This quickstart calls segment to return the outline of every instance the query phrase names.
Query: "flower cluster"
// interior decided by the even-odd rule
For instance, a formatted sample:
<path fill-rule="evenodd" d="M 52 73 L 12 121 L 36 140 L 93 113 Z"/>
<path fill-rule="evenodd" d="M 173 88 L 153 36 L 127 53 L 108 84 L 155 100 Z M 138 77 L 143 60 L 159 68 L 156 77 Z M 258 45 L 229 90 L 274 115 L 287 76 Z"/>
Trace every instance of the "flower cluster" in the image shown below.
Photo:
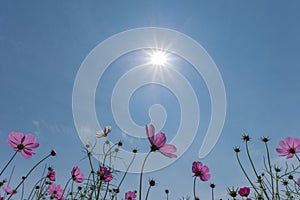
<path fill-rule="evenodd" d="M 119 199 L 132 200 L 136 200 L 149 199 L 151 188 L 156 185 L 156 180 L 152 178 L 148 180 L 148 189 L 143 194 L 143 177 L 144 167 L 150 154 L 158 152 L 169 158 L 176 158 L 176 147 L 171 144 L 167 144 L 166 136 L 163 132 L 155 133 L 155 127 L 151 124 L 145 126 L 146 134 L 150 143 L 150 148 L 141 167 L 140 180 L 137 188 L 131 188 L 134 190 L 126 191 L 122 191 L 122 184 L 132 163 L 134 162 L 137 149 L 133 149 L 133 158 L 122 178 L 118 181 L 117 171 L 113 168 L 112 158 L 116 157 L 119 148 L 123 143 L 121 142 L 111 145 L 110 142 L 105 142 L 103 148 L 103 162 L 99 162 L 93 159 L 94 152 L 89 144 L 85 148 L 90 169 L 89 173 L 83 173 L 78 166 L 73 167 L 70 172 L 69 178 L 64 185 L 57 182 L 54 168 L 46 165 L 45 171 L 47 171 L 34 185 L 31 191 L 27 192 L 24 191 L 24 185 L 26 180 L 37 167 L 48 158 L 57 154 L 52 150 L 49 154 L 34 165 L 16 186 L 12 187 L 11 182 L 1 178 L 7 168 L 15 157 L 19 152 L 25 159 L 29 159 L 36 153 L 34 149 L 38 148 L 39 146 L 34 135 L 17 132 L 11 132 L 8 136 L 7 144 L 13 149 L 14 153 L 0 172 L 0 186 L 3 190 L 0 193 L 0 200 L 8 200 L 13 198 L 17 198 L 16 194 L 20 194 L 22 199 L 32 200 L 37 199 L 72 200 L 88 200 L 92 199 L 99 200 L 104 200 L 108 199 L 113 200 Z M 247 157 L 253 172 L 246 171 L 243 164 L 240 159 L 241 149 L 235 146 L 234 150 L 238 163 L 250 186 L 238 188 L 233 187 L 227 189 L 228 196 L 234 199 L 252 200 L 257 199 L 300 199 L 300 177 L 295 178 L 299 173 L 300 165 L 289 167 L 287 162 L 285 170 L 278 166 L 272 163 L 268 146 L 269 138 L 265 137 L 260 140 L 265 144 L 266 152 L 266 159 L 264 163 L 265 168 L 261 170 L 258 169 L 252 159 L 249 149 L 250 136 L 243 135 Z M 194 161 L 191 166 L 191 177 L 194 177 L 193 188 L 193 199 L 197 200 L 200 199 L 201 192 L 197 195 L 198 192 L 197 179 L 204 183 L 211 179 L 211 175 L 209 167 L 204 165 L 202 161 Z M 275 149 L 278 154 L 288 160 L 294 158 L 300 162 L 298 154 L 300 151 L 300 139 L 286 136 L 285 140 L 279 142 L 280 147 Z M 96 132 L 96 139 L 105 139 L 112 130 L 111 126 L 107 126 L 102 130 Z M 215 184 L 210 184 L 212 200 L 214 200 Z M 169 189 L 165 189 L 166 200 L 169 200 Z"/>

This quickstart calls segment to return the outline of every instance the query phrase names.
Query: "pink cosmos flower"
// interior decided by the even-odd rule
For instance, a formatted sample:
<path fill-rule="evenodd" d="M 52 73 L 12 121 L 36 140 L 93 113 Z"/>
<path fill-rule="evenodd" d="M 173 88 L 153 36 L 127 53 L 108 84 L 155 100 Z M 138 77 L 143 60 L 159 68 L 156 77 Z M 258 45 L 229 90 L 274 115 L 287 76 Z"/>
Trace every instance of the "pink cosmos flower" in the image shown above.
<path fill-rule="evenodd" d="M 82 183 L 84 180 L 84 174 L 82 173 L 81 172 L 79 168 L 78 167 L 74 167 L 71 172 L 72 177 L 73 181 L 77 182 L 78 183 Z"/>
<path fill-rule="evenodd" d="M 61 187 L 61 185 L 59 185 L 53 184 L 49 186 L 48 190 L 48 194 L 52 197 L 58 200 L 62 200 L 66 199 L 62 196 L 64 191 Z"/>
<path fill-rule="evenodd" d="M 33 153 L 34 154 L 36 153 L 31 149 L 39 147 L 39 145 L 40 144 L 36 143 L 36 137 L 31 134 L 24 135 L 23 133 L 19 132 L 11 132 L 9 135 L 9 140 L 7 140 L 7 144 L 12 147 L 13 147 L 14 151 L 16 151 L 21 152 L 22 156 L 27 159 L 32 157 Z"/>
<path fill-rule="evenodd" d="M 164 155 L 171 158 L 175 158 L 178 157 L 174 154 L 171 153 L 174 153 L 176 151 L 176 147 L 175 146 L 170 144 L 166 144 L 166 137 L 164 133 L 160 132 L 159 133 L 155 135 L 155 129 L 153 125 L 151 123 L 148 127 L 146 124 L 146 132 L 148 139 L 150 142 L 152 146 L 151 147 L 151 151 L 155 151 L 157 150 Z"/>
<path fill-rule="evenodd" d="M 113 178 L 111 173 L 106 167 L 102 166 L 99 171 L 100 179 L 101 180 L 104 182 L 110 182 Z"/>
<path fill-rule="evenodd" d="M 5 200 L 3 199 L 5 198 L 0 196 L 0 200 Z"/>
<path fill-rule="evenodd" d="M 250 193 L 250 188 L 246 187 L 242 188 L 240 188 L 238 192 L 239 195 L 243 197 L 247 197 Z"/>
<path fill-rule="evenodd" d="M 211 175 L 209 173 L 209 168 L 207 166 L 203 165 L 202 166 L 202 162 L 193 162 L 192 167 L 192 172 L 195 174 L 193 175 L 198 177 L 203 181 L 207 181 L 209 180 Z"/>
<path fill-rule="evenodd" d="M 279 145 L 283 148 L 276 148 L 276 151 L 282 156 L 286 156 L 287 159 L 291 158 L 297 153 L 300 151 L 300 139 L 296 138 L 286 137 L 287 138 L 283 141 L 280 141 Z"/>
<path fill-rule="evenodd" d="M 297 183 L 300 187 L 300 178 L 297 179 Z"/>
<path fill-rule="evenodd" d="M 47 177 L 50 179 L 48 180 L 55 181 L 56 179 L 55 175 L 56 175 L 55 171 L 52 169 L 50 170 L 49 171 Z"/>
<path fill-rule="evenodd" d="M 8 194 L 12 194 L 17 193 L 9 187 L 9 186 L 5 187 L 2 188 L 5 193 Z"/>
<path fill-rule="evenodd" d="M 129 191 L 125 193 L 125 200 L 136 200 L 136 193 L 132 191 Z"/>

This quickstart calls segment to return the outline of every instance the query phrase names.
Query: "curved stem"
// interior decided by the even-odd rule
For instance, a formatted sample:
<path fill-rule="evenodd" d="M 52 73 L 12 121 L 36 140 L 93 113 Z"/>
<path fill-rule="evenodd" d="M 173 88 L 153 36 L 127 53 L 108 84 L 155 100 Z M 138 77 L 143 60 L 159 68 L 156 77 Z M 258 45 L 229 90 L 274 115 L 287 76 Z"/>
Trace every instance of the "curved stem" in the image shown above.
<path fill-rule="evenodd" d="M 67 189 L 67 187 L 70 181 L 74 179 L 70 178 L 67 182 L 63 190 L 63 192 L 61 196 L 62 198 L 64 194 L 66 189 Z"/>
<path fill-rule="evenodd" d="M 269 150 L 266 142 L 265 141 L 265 146 L 266 148 L 268 161 L 269 169 L 271 180 L 272 197 L 273 200 L 274 198 L 274 182 L 273 177 L 271 164 Z M 267 197 L 267 194 L 265 190 L 264 191 L 264 192 Z"/>
<path fill-rule="evenodd" d="M 194 199 L 196 200 L 197 196 L 196 198 L 196 180 L 197 176 L 195 176 L 194 179 L 193 185 L 193 189 Z"/>
<path fill-rule="evenodd" d="M 142 166 L 140 175 L 140 179 L 139 194 L 139 200 L 142 200 L 142 179 L 144 167 L 147 159 L 152 151 L 149 151 L 144 160 Z"/>
<path fill-rule="evenodd" d="M 300 163 L 300 159 L 298 155 L 296 153 L 295 156 L 298 160 Z"/>
<path fill-rule="evenodd" d="M 11 162 L 14 158 L 18 152 L 19 151 L 15 151 L 15 152 L 11 158 L 5 166 L 0 173 L 0 177 L 2 174 Z"/>
<path fill-rule="evenodd" d="M 146 195 L 146 196 L 145 200 L 149 199 L 148 198 L 148 197 L 150 190 L 151 186 L 149 185 Z"/>
<path fill-rule="evenodd" d="M 107 185 L 104 197 L 103 196 L 103 200 L 105 200 L 109 189 L 109 183 L 108 181 Z"/>
<path fill-rule="evenodd" d="M 48 155 L 33 166 L 30 171 L 26 174 L 22 180 L 17 186 L 15 189 L 16 192 L 17 190 L 22 184 L 31 173 L 35 168 L 45 160 L 51 156 L 53 155 L 50 154 Z M 7 200 L 12 199 L 10 198 L 14 195 L 12 193 L 8 198 Z"/>
<path fill-rule="evenodd" d="M 256 193 L 259 194 L 258 190 L 257 189 L 248 176 L 241 163 L 237 152 L 236 154 L 237 160 L 239 164 L 239 165 L 243 172 L 248 181 L 252 186 Z"/>
<path fill-rule="evenodd" d="M 135 152 L 134 155 L 125 172 L 118 186 L 117 187 L 118 191 L 120 187 L 124 180 L 126 175 L 127 175 L 129 169 L 133 163 L 136 156 Z M 111 200 L 113 200 L 115 196 L 115 194 L 114 192 L 111 198 Z"/>
<path fill-rule="evenodd" d="M 258 174 L 256 170 L 253 162 L 250 155 L 249 150 L 248 143 L 246 140 L 246 149 L 247 155 L 251 165 L 256 176 L 257 178 L 258 176 Z"/>
<path fill-rule="evenodd" d="M 277 198 L 276 199 L 280 200 L 279 187 L 278 183 L 279 181 L 279 177 L 276 171 L 276 194 Z"/>

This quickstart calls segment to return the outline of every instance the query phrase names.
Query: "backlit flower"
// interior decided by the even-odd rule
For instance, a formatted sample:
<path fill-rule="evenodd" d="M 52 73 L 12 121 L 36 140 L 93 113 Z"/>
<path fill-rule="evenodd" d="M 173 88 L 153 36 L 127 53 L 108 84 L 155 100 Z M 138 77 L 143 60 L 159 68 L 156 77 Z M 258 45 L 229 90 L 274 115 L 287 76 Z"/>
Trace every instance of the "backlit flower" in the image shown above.
<path fill-rule="evenodd" d="M 31 134 L 24 135 L 23 133 L 19 132 L 11 132 L 9 135 L 9 140 L 7 140 L 7 144 L 12 147 L 13 147 L 14 151 L 16 151 L 21 152 L 22 156 L 27 159 L 32 157 L 33 153 L 34 154 L 36 153 L 31 149 L 39 147 L 39 145 L 40 144 L 36 143 L 36 137 Z"/>
<path fill-rule="evenodd" d="M 102 168 L 101 166 L 99 171 L 100 179 L 100 180 L 104 182 L 110 182 L 113 178 L 111 173 L 106 167 L 102 166 Z"/>
<path fill-rule="evenodd" d="M 66 199 L 62 196 L 64 191 L 61 187 L 61 185 L 60 185 L 53 184 L 49 186 L 48 190 L 48 194 L 52 197 L 58 200 L 61 200 Z"/>
<path fill-rule="evenodd" d="M 193 162 L 192 167 L 192 172 L 195 174 L 193 175 L 198 177 L 203 181 L 207 181 L 209 180 L 211 175 L 209 173 L 209 168 L 207 166 L 203 165 L 202 166 L 202 162 Z"/>
<path fill-rule="evenodd" d="M 47 177 L 50 179 L 48 180 L 55 181 L 56 179 L 55 175 L 56 175 L 55 171 L 52 169 L 50 170 L 49 171 Z"/>
<path fill-rule="evenodd" d="M 106 126 L 104 129 L 96 132 L 96 136 L 97 138 L 106 137 L 107 136 L 109 132 L 111 132 L 112 129 L 111 126 Z"/>
<path fill-rule="evenodd" d="M 250 188 L 246 187 L 242 188 L 240 188 L 238 192 L 239 195 L 243 197 L 247 197 L 250 193 Z"/>
<path fill-rule="evenodd" d="M 282 156 L 286 156 L 286 158 L 291 158 L 297 153 L 300 151 L 300 139 L 296 138 L 286 137 L 287 138 L 283 141 L 280 141 L 279 145 L 283 148 L 276 148 L 276 151 Z"/>
<path fill-rule="evenodd" d="M 78 183 L 82 183 L 84 180 L 84 175 L 80 170 L 78 167 L 74 167 L 71 172 L 72 177 L 73 181 L 74 181 Z"/>
<path fill-rule="evenodd" d="M 135 192 L 131 191 L 129 191 L 125 193 L 125 200 L 136 200 L 136 196 Z"/>
<path fill-rule="evenodd" d="M 5 187 L 2 188 L 5 193 L 8 194 L 12 194 L 17 193 L 9 187 L 9 186 Z"/>
<path fill-rule="evenodd" d="M 151 151 L 155 151 L 157 150 L 164 155 L 171 158 L 175 158 L 178 157 L 174 154 L 171 153 L 174 153 L 176 151 L 176 147 L 175 146 L 170 144 L 166 144 L 166 137 L 164 133 L 160 132 L 159 133 L 155 135 L 155 129 L 153 125 L 151 123 L 148 127 L 146 124 L 146 132 L 148 139 L 150 142 L 152 146 L 151 147 Z"/>

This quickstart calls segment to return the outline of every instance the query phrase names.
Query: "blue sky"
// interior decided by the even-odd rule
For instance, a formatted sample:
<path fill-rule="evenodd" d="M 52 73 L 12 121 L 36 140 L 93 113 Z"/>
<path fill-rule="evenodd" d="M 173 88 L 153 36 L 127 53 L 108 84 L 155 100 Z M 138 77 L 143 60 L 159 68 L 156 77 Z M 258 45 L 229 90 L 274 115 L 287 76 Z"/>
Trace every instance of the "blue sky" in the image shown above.
<path fill-rule="evenodd" d="M 18 131 L 35 134 L 40 145 L 36 155 L 30 160 L 25 160 L 20 156 L 13 162 L 16 167 L 15 176 L 26 172 L 29 166 L 54 148 L 58 153 L 57 157 L 49 160 L 58 171 L 58 181 L 64 184 L 64 178 L 75 165 L 84 167 L 86 163 L 79 160 L 84 157 L 82 153 L 82 144 L 75 128 L 72 112 L 72 91 L 76 75 L 82 62 L 94 47 L 112 35 L 134 28 L 147 27 L 159 27 L 172 29 L 186 34 L 203 46 L 216 63 L 224 81 L 227 98 L 227 116 L 221 136 L 213 151 L 202 161 L 211 168 L 212 178 L 210 182 L 200 184 L 203 199 L 209 198 L 209 183 L 214 182 L 217 186 L 216 191 L 221 195 L 225 192 L 225 188 L 233 185 L 246 184 L 234 158 L 233 146 L 242 146 L 241 135 L 246 132 L 253 137 L 252 151 L 257 162 L 261 162 L 263 146 L 259 141 L 260 137 L 268 135 L 271 139 L 271 149 L 275 148 L 280 140 L 288 136 L 299 137 L 300 128 L 299 124 L 300 116 L 300 85 L 299 76 L 300 50 L 299 1 L 228 1 L 65 1 L 1 1 L 0 6 L 0 136 L 1 147 L 0 156 L 2 163 L 9 159 L 13 152 L 4 142 L 11 131 Z M 169 188 L 173 199 L 192 194 L 192 182 L 191 163 L 198 159 L 198 150 L 209 122 L 210 112 L 209 95 L 201 76 L 196 75 L 187 63 L 180 63 L 188 69 L 181 72 L 190 78 L 200 100 L 201 118 L 199 133 L 188 151 L 172 165 L 162 170 L 144 175 L 146 181 L 150 176 L 158 180 L 159 186 L 153 190 L 151 199 L 157 199 L 163 192 L 165 188 Z M 158 94 L 143 102 L 143 96 L 147 95 L 147 89 L 154 89 L 150 86 L 135 93 L 131 101 L 133 120 L 142 125 L 148 122 L 148 107 L 153 103 L 163 103 L 171 117 L 163 130 L 171 137 L 179 122 L 177 101 L 168 91 L 157 88 Z M 118 133 L 110 114 L 105 115 L 110 105 L 109 96 L 101 97 L 113 84 L 119 73 L 117 66 L 131 59 L 129 55 L 115 61 L 107 72 L 106 78 L 112 76 L 111 81 L 104 81 L 97 89 L 96 102 L 97 114 L 104 126 L 109 122 L 113 127 L 112 139 L 116 139 Z M 124 189 L 137 189 L 138 179 L 137 175 L 130 175 Z M 277 158 L 276 152 L 272 151 L 272 157 Z M 129 144 L 123 148 L 132 148 Z"/>

